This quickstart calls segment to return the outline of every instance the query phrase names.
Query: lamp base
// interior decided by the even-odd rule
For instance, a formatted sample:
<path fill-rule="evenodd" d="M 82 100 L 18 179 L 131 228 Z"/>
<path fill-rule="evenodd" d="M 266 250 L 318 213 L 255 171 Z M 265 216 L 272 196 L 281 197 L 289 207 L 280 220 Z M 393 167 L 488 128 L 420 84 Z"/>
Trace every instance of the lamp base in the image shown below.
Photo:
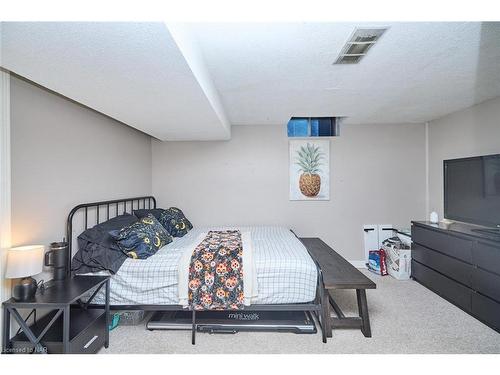
<path fill-rule="evenodd" d="M 21 279 L 19 283 L 13 287 L 12 292 L 12 296 L 15 301 L 21 302 L 30 301 L 34 299 L 37 288 L 37 283 L 35 279 L 31 277 L 28 277 Z"/>

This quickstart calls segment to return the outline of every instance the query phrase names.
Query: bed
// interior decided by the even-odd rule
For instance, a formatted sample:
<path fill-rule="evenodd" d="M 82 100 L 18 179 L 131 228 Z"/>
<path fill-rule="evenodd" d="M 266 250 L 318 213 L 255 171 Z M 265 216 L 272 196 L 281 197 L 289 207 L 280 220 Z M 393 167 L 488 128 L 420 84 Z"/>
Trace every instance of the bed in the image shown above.
<path fill-rule="evenodd" d="M 116 305 L 145 304 L 169 305 L 178 303 L 178 265 L 183 249 L 191 244 L 195 243 L 200 234 L 212 230 L 237 229 L 250 232 L 253 240 L 255 263 L 258 285 L 258 295 L 252 303 L 261 304 L 305 303 L 313 301 L 316 293 L 317 273 L 316 266 L 302 244 L 288 229 L 280 227 L 221 227 L 199 228 L 195 227 L 184 236 L 163 247 L 154 255 L 144 260 L 127 259 L 115 275 L 111 277 L 110 303 Z M 104 293 L 96 295 L 96 302 L 104 303 Z"/>
<path fill-rule="evenodd" d="M 111 309 L 117 310 L 132 309 L 151 311 L 183 310 L 178 303 L 178 265 L 183 249 L 194 243 L 201 233 L 211 230 L 238 229 L 244 232 L 250 232 L 252 238 L 254 262 L 254 271 L 257 277 L 258 293 L 250 306 L 245 306 L 244 310 L 305 311 L 315 316 L 320 324 L 326 318 L 320 314 L 323 295 L 321 270 L 298 238 L 288 228 L 267 226 L 247 227 L 195 227 L 185 235 L 164 246 L 156 254 L 145 260 L 127 259 L 111 279 L 110 297 Z M 149 196 L 81 204 L 72 209 L 67 219 L 67 236 L 69 247 L 68 270 L 71 270 L 71 259 L 75 252 L 75 238 L 79 233 L 93 225 L 125 213 L 130 213 L 139 208 L 156 208 L 156 201 L 154 197 Z M 104 294 L 96 293 L 92 305 L 100 305 L 104 300 Z M 193 310 L 193 321 L 192 340 L 194 345 L 196 327 L 196 316 Z M 322 327 L 323 342 L 327 341 Z"/>

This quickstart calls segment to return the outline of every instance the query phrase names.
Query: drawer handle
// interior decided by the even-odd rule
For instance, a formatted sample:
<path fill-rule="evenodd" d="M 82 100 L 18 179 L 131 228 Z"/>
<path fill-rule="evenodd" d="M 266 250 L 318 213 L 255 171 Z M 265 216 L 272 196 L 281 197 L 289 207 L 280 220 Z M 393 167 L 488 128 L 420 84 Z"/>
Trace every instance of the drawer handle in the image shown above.
<path fill-rule="evenodd" d="M 84 346 L 84 349 L 87 349 L 98 337 L 98 335 L 94 335 L 96 336 L 92 336 L 94 337 L 88 341 Z"/>

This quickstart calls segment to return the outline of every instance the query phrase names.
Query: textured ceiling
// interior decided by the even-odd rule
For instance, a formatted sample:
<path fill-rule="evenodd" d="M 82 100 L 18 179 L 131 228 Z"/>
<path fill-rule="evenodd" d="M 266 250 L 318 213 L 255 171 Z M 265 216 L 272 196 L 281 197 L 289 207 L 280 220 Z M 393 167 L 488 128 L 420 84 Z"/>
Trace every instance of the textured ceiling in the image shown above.
<path fill-rule="evenodd" d="M 2 66 L 37 83 L 163 140 L 226 139 L 230 136 L 230 124 L 285 124 L 291 116 L 347 116 L 346 123 L 391 123 L 428 121 L 500 95 L 500 23 L 265 23 L 243 24 L 239 23 L 166 25 L 162 23 L 2 23 Z M 390 27 L 361 63 L 354 65 L 332 65 L 354 28 L 376 26 Z"/>
<path fill-rule="evenodd" d="M 421 122 L 437 118 L 449 113 L 500 95 L 500 23 L 385 23 L 381 24 L 345 23 L 282 23 L 264 24 L 198 24 L 192 26 L 203 50 L 205 61 L 222 98 L 231 124 L 283 124 L 292 116 L 347 116 L 346 123 L 376 123 Z M 332 65 L 354 27 L 390 26 L 388 30 L 358 65 Z"/>
<path fill-rule="evenodd" d="M 230 127 L 226 120 L 213 107 L 212 100 L 191 69 L 192 61 L 185 57 L 164 23 L 86 23 L 25 22 L 23 23 L 2 23 L 2 66 L 39 84 L 162 140 L 213 139 L 229 139 Z"/>

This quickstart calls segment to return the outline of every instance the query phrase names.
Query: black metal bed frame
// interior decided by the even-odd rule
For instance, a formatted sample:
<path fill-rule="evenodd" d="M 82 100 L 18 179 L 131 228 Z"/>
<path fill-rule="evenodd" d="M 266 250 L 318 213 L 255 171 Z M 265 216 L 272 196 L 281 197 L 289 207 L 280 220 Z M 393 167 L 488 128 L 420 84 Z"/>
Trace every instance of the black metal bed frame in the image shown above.
<path fill-rule="evenodd" d="M 141 197 L 127 198 L 80 204 L 74 207 L 70 212 L 67 219 L 66 232 L 66 236 L 68 243 L 67 270 L 68 276 L 72 276 L 71 267 L 71 262 L 73 254 L 73 222 L 76 213 L 83 210 L 84 226 L 84 230 L 89 229 L 89 214 L 94 210 L 95 219 L 94 223 L 99 224 L 104 217 L 108 220 L 121 214 L 128 213 L 133 214 L 134 210 L 142 208 L 147 209 L 152 209 L 156 208 L 156 199 L 152 196 L 145 196 Z M 327 343 L 326 332 L 326 322 L 328 318 L 324 312 L 323 305 L 330 302 L 325 299 L 323 291 L 323 278 L 321 269 L 317 261 L 311 256 L 316 266 L 318 276 L 317 281 L 316 296 L 314 300 L 308 303 L 282 304 L 262 304 L 245 306 L 243 310 L 248 311 L 302 311 L 311 313 L 317 321 L 321 329 L 323 343 Z M 156 311 L 185 311 L 186 309 L 179 305 L 132 304 L 134 305 L 110 305 L 110 310 L 133 310 Z M 195 337 L 197 329 L 196 320 L 196 311 L 192 309 L 192 344 L 195 345 Z M 88 307 L 97 307 L 100 305 L 91 305 Z"/>

